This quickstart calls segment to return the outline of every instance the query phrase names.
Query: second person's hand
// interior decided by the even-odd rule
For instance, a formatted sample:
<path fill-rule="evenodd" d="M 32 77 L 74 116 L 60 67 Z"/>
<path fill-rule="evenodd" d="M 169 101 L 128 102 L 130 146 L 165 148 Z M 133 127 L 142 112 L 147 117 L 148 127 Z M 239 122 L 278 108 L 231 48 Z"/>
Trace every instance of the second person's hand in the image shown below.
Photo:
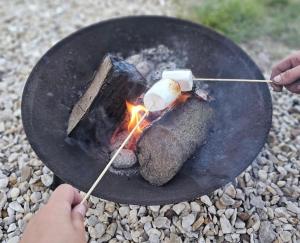
<path fill-rule="evenodd" d="M 294 93 L 300 94 L 300 51 L 298 51 L 279 62 L 277 65 L 275 65 L 272 71 L 271 78 L 274 82 L 271 84 L 274 90 L 278 92 L 282 91 L 283 87 L 284 87 L 288 90 Z"/>

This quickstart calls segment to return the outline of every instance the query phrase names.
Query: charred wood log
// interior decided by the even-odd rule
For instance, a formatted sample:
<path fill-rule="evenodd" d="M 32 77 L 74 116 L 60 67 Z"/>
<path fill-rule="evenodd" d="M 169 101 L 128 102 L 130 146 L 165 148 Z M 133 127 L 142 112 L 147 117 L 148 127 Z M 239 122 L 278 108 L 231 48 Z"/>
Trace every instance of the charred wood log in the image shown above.
<path fill-rule="evenodd" d="M 173 178 L 180 169 L 186 160 L 193 154 L 196 149 L 205 143 L 207 134 L 208 133 L 213 116 L 213 112 L 208 103 L 195 97 L 191 97 L 186 102 L 181 104 L 164 114 L 162 118 L 155 122 L 147 129 L 144 132 L 137 144 L 137 155 L 140 166 L 140 173 L 147 181 L 154 185 L 160 186 L 166 183 Z"/>

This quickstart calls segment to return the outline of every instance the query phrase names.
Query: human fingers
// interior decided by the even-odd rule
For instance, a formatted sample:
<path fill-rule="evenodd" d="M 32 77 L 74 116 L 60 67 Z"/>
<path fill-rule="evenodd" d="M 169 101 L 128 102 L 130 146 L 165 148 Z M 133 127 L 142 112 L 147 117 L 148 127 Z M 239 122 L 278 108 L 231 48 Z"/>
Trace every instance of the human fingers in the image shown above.
<path fill-rule="evenodd" d="M 299 65 L 295 67 L 287 70 L 287 71 L 281 73 L 273 78 L 274 83 L 277 85 L 289 85 L 296 81 L 300 78 L 300 65 Z"/>
<path fill-rule="evenodd" d="M 287 89 L 291 92 L 293 93 L 300 94 L 300 80 L 297 81 L 289 85 L 285 86 L 286 88 Z"/>
<path fill-rule="evenodd" d="M 87 206 L 84 204 L 79 204 L 73 208 L 72 211 L 72 221 L 75 228 L 80 229 L 84 228 L 84 218 L 87 210 Z"/>
<path fill-rule="evenodd" d="M 70 207 L 70 208 L 75 205 L 79 204 L 82 199 L 82 198 L 77 189 L 76 189 L 70 185 L 66 184 L 63 184 L 56 188 L 56 189 L 52 194 L 49 200 L 49 203 L 53 203 L 58 204 L 65 203 L 69 205 Z"/>
<path fill-rule="evenodd" d="M 281 92 L 283 90 L 283 86 L 281 85 L 277 85 L 273 82 L 270 84 L 273 89 L 273 91 L 277 92 Z"/>
<path fill-rule="evenodd" d="M 281 73 L 287 71 L 287 70 L 295 67 L 299 65 L 300 65 L 300 51 L 297 52 L 290 55 L 286 58 L 281 61 L 273 67 L 272 71 L 271 78 L 272 79 Z"/>

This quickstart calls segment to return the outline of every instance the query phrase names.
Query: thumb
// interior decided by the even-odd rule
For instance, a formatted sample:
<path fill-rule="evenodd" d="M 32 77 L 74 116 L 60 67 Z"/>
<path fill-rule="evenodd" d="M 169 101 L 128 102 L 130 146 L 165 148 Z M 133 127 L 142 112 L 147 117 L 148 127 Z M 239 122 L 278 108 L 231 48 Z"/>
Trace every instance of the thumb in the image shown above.
<path fill-rule="evenodd" d="M 77 204 L 72 210 L 72 220 L 73 224 L 77 229 L 84 228 L 84 219 L 87 209 L 87 207 L 83 204 Z"/>

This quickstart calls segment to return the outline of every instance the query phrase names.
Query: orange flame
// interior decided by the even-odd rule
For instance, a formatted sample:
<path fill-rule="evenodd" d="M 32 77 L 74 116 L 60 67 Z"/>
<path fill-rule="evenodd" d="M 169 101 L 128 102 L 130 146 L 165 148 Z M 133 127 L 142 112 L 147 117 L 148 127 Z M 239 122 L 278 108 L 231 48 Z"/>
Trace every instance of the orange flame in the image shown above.
<path fill-rule="evenodd" d="M 126 105 L 128 113 L 129 113 L 130 119 L 127 126 L 127 130 L 130 132 L 136 125 L 140 120 L 143 115 L 147 110 L 143 105 L 135 105 L 126 101 Z M 145 128 L 146 127 L 151 123 L 146 120 L 144 120 L 138 127 L 136 130 L 136 133 L 141 134 Z"/>

